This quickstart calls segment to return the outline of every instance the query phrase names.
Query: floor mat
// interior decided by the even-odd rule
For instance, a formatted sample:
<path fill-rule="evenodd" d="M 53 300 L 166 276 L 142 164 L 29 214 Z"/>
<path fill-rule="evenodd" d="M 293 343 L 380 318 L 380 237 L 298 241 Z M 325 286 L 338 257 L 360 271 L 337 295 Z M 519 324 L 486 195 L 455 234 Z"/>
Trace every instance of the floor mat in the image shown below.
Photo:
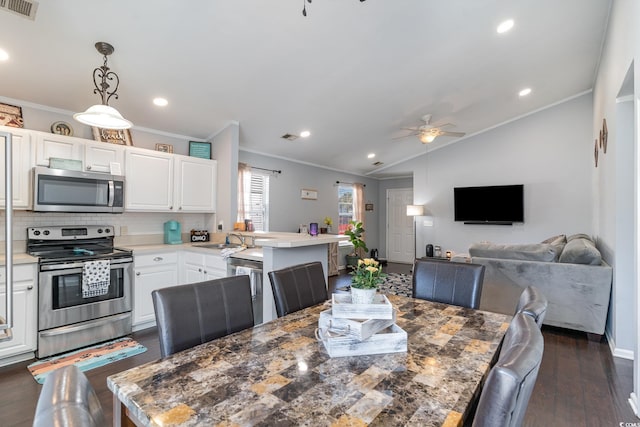
<path fill-rule="evenodd" d="M 88 347 L 63 354 L 40 360 L 31 364 L 27 368 L 39 384 L 43 384 L 48 374 L 57 368 L 69 365 L 74 363 L 82 371 L 87 371 L 120 360 L 145 352 L 147 349 L 136 341 L 127 337 Z"/>

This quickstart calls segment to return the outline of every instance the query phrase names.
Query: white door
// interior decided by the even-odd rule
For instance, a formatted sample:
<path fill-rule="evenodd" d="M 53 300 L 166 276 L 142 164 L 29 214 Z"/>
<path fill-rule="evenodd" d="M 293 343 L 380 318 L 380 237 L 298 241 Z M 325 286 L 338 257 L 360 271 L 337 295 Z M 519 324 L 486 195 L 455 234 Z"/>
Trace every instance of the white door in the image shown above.
<path fill-rule="evenodd" d="M 215 194 L 217 174 L 215 161 L 183 156 L 176 156 L 176 168 L 177 176 L 175 180 L 177 187 L 175 193 L 175 198 L 178 210 L 185 212 L 215 212 L 216 198 Z"/>
<path fill-rule="evenodd" d="M 415 250 L 414 226 L 413 222 L 414 218 L 406 215 L 406 206 L 413 203 L 413 189 L 388 189 L 387 194 L 387 258 L 389 262 L 413 263 Z"/>
<path fill-rule="evenodd" d="M 173 196 L 174 168 L 173 155 L 150 150 L 129 148 L 125 153 L 126 198 L 126 211 L 160 211 L 169 212 L 173 210 Z"/>

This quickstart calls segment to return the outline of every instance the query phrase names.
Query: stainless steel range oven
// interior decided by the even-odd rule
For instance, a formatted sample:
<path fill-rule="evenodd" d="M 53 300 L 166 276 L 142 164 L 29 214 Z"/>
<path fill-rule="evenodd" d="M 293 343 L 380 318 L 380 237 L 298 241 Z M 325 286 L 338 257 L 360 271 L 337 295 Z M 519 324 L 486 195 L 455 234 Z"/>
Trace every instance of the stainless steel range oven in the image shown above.
<path fill-rule="evenodd" d="M 27 229 L 27 252 L 39 258 L 38 307 L 38 348 L 35 356 L 40 358 L 115 338 L 131 333 L 133 258 L 131 251 L 115 248 L 113 244 L 114 233 L 113 226 L 51 226 Z"/>

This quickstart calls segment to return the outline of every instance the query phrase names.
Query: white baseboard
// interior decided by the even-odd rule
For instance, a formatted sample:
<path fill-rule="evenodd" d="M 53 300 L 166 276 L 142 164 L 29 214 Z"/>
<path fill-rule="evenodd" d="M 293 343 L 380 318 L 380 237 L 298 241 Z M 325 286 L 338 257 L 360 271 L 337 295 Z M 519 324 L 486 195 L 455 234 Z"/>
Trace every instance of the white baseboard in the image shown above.
<path fill-rule="evenodd" d="M 632 392 L 628 401 L 630 405 L 636 416 L 640 418 L 640 414 L 638 410 L 638 401 L 637 396 L 636 394 Z"/>
<path fill-rule="evenodd" d="M 611 354 L 615 357 L 617 357 L 630 360 L 634 360 L 634 351 L 632 350 L 617 348 L 614 341 L 609 332 L 610 331 L 605 331 L 605 335 L 610 348 Z"/>

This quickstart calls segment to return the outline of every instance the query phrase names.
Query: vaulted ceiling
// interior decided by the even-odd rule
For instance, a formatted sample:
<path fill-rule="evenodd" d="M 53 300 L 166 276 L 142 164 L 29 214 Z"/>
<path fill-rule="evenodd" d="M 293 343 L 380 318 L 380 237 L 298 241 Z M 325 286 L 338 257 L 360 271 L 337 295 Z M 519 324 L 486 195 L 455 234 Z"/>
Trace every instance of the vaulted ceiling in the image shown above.
<path fill-rule="evenodd" d="M 135 125 L 204 141 L 235 120 L 240 124 L 240 148 L 374 177 L 385 177 L 384 168 L 459 139 L 439 137 L 427 147 L 403 128 L 422 125 L 421 116 L 432 113 L 432 123 L 452 123 L 446 129 L 472 135 L 525 114 L 592 89 L 611 3 L 607 0 L 470 1 L 454 0 L 317 0 L 306 4 L 307 16 L 302 15 L 303 0 L 226 0 L 154 1 L 40 0 L 35 21 L 0 11 L 0 47 L 10 54 L 9 60 L 0 63 L 0 95 L 77 113 L 100 101 L 93 92 L 92 71 L 103 62 L 93 43 L 104 40 L 116 47 L 108 66 L 120 76 L 119 99 L 109 102 Z M 509 17 L 516 23 L 510 32 L 497 34 L 496 26 Z M 280 138 L 285 133 L 297 135 L 308 129 L 312 136 L 291 141 Z M 159 109 L 151 101 L 159 95 L 169 100 L 168 106 Z M 517 92 L 526 87 L 533 89 L 529 96 L 519 97 Z"/>

